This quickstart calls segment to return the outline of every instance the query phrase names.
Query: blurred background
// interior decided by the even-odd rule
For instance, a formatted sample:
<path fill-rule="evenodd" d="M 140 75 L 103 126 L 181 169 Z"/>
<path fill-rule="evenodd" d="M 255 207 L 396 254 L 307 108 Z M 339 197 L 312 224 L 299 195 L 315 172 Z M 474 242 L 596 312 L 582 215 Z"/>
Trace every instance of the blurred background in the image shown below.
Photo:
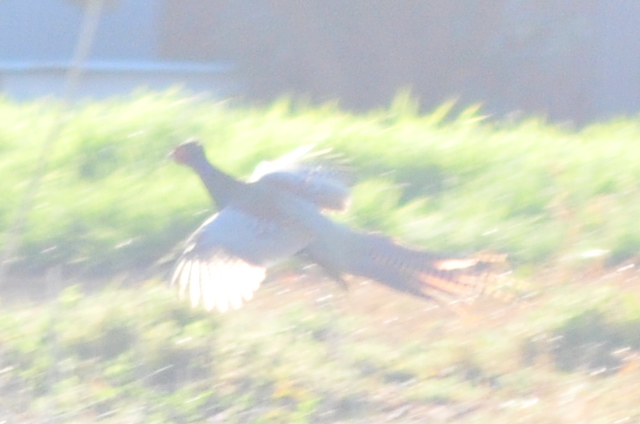
<path fill-rule="evenodd" d="M 0 0 L 0 423 L 293 423 L 297 424 L 374 423 L 640 423 L 640 118 L 640 0 Z M 167 160 L 167 153 L 187 137 L 203 139 L 209 159 L 234 176 L 250 175 L 255 165 L 307 144 L 334 151 L 352 161 L 356 179 L 351 210 L 331 218 L 355 228 L 379 232 L 419 248 L 465 255 L 480 252 L 507 253 L 509 264 L 493 276 L 509 301 L 480 298 L 463 314 L 351 277 L 347 292 L 302 261 L 277 267 L 252 301 L 231 314 L 210 314 L 180 300 L 168 283 L 173 263 L 183 249 L 182 242 L 214 209 L 198 179 L 189 170 Z"/>
<path fill-rule="evenodd" d="M 360 111 L 388 105 L 398 90 L 410 89 L 426 111 L 452 98 L 462 106 L 481 102 L 484 111 L 500 117 L 517 111 L 580 124 L 636 112 L 640 105 L 640 3 L 626 0 L 482 0 L 474 1 L 394 0 L 315 1 L 309 0 L 110 0 L 106 5 L 79 94 L 100 98 L 125 93 L 142 86 L 158 90 L 178 84 L 197 92 L 207 92 L 217 97 L 233 95 L 251 102 L 267 102 L 288 93 L 312 102 L 338 101 L 343 108 Z M 21 100 L 60 92 L 81 25 L 83 0 L 1 0 L 0 11 L 0 90 L 11 98 Z"/>

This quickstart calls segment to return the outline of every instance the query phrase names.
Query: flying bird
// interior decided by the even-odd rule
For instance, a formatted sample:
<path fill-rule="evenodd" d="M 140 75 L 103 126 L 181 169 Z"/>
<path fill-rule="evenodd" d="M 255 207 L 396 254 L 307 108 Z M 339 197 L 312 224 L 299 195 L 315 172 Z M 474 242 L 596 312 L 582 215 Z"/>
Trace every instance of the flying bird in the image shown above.
<path fill-rule="evenodd" d="M 209 162 L 201 143 L 196 140 L 188 140 L 175 148 L 170 155 L 177 163 L 188 166 L 197 173 L 218 209 L 217 213 L 205 221 L 189 238 L 172 274 L 171 284 L 178 287 L 181 297 L 188 297 L 193 306 L 202 305 L 208 310 L 224 311 L 238 308 L 252 297 L 263 281 L 270 266 L 289 257 L 300 254 L 323 269 L 326 274 L 346 288 L 345 276 L 350 275 L 370 279 L 402 292 L 447 304 L 456 299 L 474 296 L 486 290 L 485 278 L 487 264 L 504 260 L 499 254 L 473 257 L 458 257 L 407 247 L 383 235 L 354 230 L 327 217 L 325 211 L 344 211 L 350 203 L 350 186 L 353 182 L 352 174 L 344 164 L 330 157 L 327 152 L 315 152 L 309 147 L 302 147 L 276 160 L 261 163 L 247 181 L 234 178 Z"/>

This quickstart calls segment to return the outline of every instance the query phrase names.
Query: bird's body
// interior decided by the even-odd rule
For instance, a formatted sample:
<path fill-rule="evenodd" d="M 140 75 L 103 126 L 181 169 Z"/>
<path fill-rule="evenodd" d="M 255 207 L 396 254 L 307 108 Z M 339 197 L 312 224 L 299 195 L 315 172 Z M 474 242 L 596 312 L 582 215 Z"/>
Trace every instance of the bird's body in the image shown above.
<path fill-rule="evenodd" d="M 188 140 L 171 153 L 175 161 L 195 169 L 220 212 L 209 219 L 191 236 L 173 274 L 172 283 L 177 284 L 182 294 L 189 296 L 194 305 L 201 303 L 208 309 L 226 310 L 229 306 L 236 308 L 251 298 L 265 277 L 267 268 L 277 262 L 300 253 L 324 269 L 328 275 L 345 286 L 344 275 L 354 275 L 374 280 L 398 290 L 422 297 L 445 301 L 451 296 L 469 296 L 483 290 L 477 278 L 469 278 L 469 272 L 483 261 L 472 258 L 455 258 L 404 247 L 384 236 L 356 231 L 333 221 L 323 214 L 324 209 L 344 210 L 349 202 L 349 179 L 344 171 L 315 163 L 316 155 L 310 155 L 308 148 L 299 149 L 275 161 L 259 165 L 249 182 L 242 182 L 222 172 L 209 162 L 200 143 Z"/>

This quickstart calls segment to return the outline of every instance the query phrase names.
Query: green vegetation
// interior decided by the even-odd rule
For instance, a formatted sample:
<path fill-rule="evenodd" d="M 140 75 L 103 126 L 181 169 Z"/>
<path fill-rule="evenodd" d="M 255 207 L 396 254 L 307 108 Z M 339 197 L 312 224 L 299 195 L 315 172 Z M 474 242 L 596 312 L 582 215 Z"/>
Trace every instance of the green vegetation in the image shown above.
<path fill-rule="evenodd" d="M 640 122 L 625 119 L 576 130 L 550 125 L 539 119 L 497 123 L 484 119 L 475 107 L 455 114 L 451 103 L 422 116 L 409 96 L 399 96 L 390 108 L 356 116 L 332 106 L 313 108 L 281 101 L 263 109 L 238 107 L 167 93 L 75 106 L 48 156 L 48 165 L 2 297 L 0 313 L 0 417 L 8 422 L 271 423 L 451 422 L 470 423 L 603 423 L 640 421 L 640 295 L 633 263 L 640 248 L 640 227 L 634 224 L 640 205 L 640 152 L 634 146 L 640 135 Z M 165 268 L 156 264 L 211 212 L 210 201 L 191 172 L 164 159 L 177 142 L 194 136 L 204 140 L 210 159 L 235 175 L 248 175 L 258 161 L 278 156 L 304 143 L 331 148 L 351 159 L 359 177 L 351 212 L 334 217 L 359 227 L 380 230 L 426 248 L 468 252 L 486 250 L 508 253 L 525 296 L 514 303 L 481 302 L 460 318 L 430 304 L 353 280 L 348 294 L 318 276 L 288 276 L 279 272 L 244 309 L 221 316 L 190 309 L 161 280 Z M 44 141 L 60 116 L 59 105 L 49 102 L 18 104 L 0 99 L 0 238 L 4 244 L 36 165 Z"/>
<path fill-rule="evenodd" d="M 358 226 L 383 230 L 419 245 L 458 251 L 489 249 L 508 253 L 518 263 L 535 263 L 575 256 L 594 249 L 608 250 L 614 263 L 634 256 L 640 247 L 640 227 L 633 225 L 640 205 L 636 190 L 640 182 L 640 151 L 634 147 L 640 136 L 640 123 L 633 121 L 614 122 L 574 131 L 548 125 L 539 120 L 497 124 L 484 121 L 475 108 L 451 117 L 449 103 L 430 114 L 419 116 L 409 98 L 400 96 L 389 109 L 362 115 L 350 115 L 330 106 L 315 109 L 295 106 L 284 100 L 266 109 L 231 108 L 225 105 L 167 94 L 81 105 L 74 110 L 51 152 L 49 169 L 44 180 L 25 235 L 21 266 L 43 268 L 60 262 L 81 270 L 117 271 L 151 263 L 170 248 L 211 211 L 208 199 L 192 173 L 164 159 L 173 145 L 191 136 L 202 138 L 212 160 L 233 174 L 246 176 L 261 159 L 272 158 L 304 143 L 332 148 L 352 159 L 361 183 L 355 188 L 354 209 L 343 218 Z M 36 158 L 58 114 L 54 103 L 16 104 L 0 102 L 0 189 L 6 200 L 0 207 L 0 223 L 4 229 L 13 221 L 26 184 L 35 171 Z"/>

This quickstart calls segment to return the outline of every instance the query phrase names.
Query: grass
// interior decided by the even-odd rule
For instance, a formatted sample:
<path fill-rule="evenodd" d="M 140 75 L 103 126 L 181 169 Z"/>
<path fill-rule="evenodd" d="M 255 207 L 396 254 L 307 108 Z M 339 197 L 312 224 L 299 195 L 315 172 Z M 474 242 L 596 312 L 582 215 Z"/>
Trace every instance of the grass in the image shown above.
<path fill-rule="evenodd" d="M 639 122 L 629 119 L 591 125 L 578 131 L 532 118 L 515 122 L 491 122 L 475 107 L 454 115 L 450 103 L 422 116 L 409 96 L 400 95 L 389 108 L 360 115 L 351 115 L 334 106 L 308 107 L 283 100 L 263 109 L 230 106 L 170 92 L 78 105 L 72 111 L 54 147 L 7 284 L 0 313 L 0 417 L 10 422 L 271 423 L 449 422 L 480 423 L 606 423 L 640 421 L 640 296 L 634 264 L 640 244 L 640 233 L 635 222 L 640 207 L 637 141 L 640 134 Z M 163 269 L 155 264 L 212 211 L 204 191 L 192 173 L 165 160 L 168 150 L 191 135 L 204 140 L 211 159 L 235 175 L 248 175 L 259 160 L 273 158 L 304 143 L 333 148 L 351 159 L 358 176 L 352 211 L 336 218 L 362 228 L 380 230 L 423 247 L 464 252 L 488 250 L 508 253 L 526 296 L 514 303 L 479 302 L 468 316 L 458 317 L 429 304 L 359 281 L 351 281 L 351 290 L 344 294 L 333 283 L 308 273 L 291 275 L 281 271 L 243 309 L 223 316 L 190 309 L 161 280 Z M 59 114 L 56 102 L 15 103 L 3 99 L 0 104 L 0 229 L 13 224 L 41 147 Z"/>
<path fill-rule="evenodd" d="M 3 371 L 0 375 L 0 412 L 18 422 L 43 422 L 55 415 L 60 422 L 199 422 L 290 422 L 313 423 L 356 422 L 414 422 L 426 419 L 436 422 L 520 423 L 556 422 L 610 422 L 627 417 L 637 420 L 640 373 L 637 304 L 640 292 L 622 292 L 619 286 L 624 276 L 618 275 L 607 284 L 592 284 L 576 294 L 577 285 L 560 285 L 532 302 L 488 308 L 477 317 L 456 318 L 435 307 L 367 285 L 355 285 L 350 293 L 318 301 L 319 295 L 331 289 L 331 282 L 308 278 L 266 285 L 256 299 L 237 312 L 221 316 L 190 309 L 156 280 L 134 288 L 113 287 L 88 294 L 73 286 L 65 289 L 52 302 L 5 305 L 0 318 Z M 632 298 L 636 304 L 624 306 Z"/>
<path fill-rule="evenodd" d="M 428 115 L 416 115 L 410 101 L 401 97 L 389 109 L 363 115 L 350 115 L 334 107 L 306 108 L 283 100 L 266 109 L 236 108 L 168 93 L 77 106 L 49 156 L 50 163 L 28 225 L 18 266 L 40 269 L 63 262 L 78 271 L 112 272 L 152 263 L 209 213 L 211 208 L 198 182 L 188 171 L 164 160 L 173 145 L 193 135 L 205 141 L 211 159 L 235 175 L 247 175 L 261 159 L 273 158 L 304 143 L 332 148 L 352 159 L 361 183 L 355 188 L 354 211 L 341 218 L 357 226 L 383 230 L 419 245 L 455 251 L 489 249 L 507 252 L 516 263 L 540 263 L 561 257 L 572 257 L 593 249 L 607 250 L 613 263 L 634 257 L 640 245 L 640 233 L 633 224 L 640 201 L 635 194 L 640 176 L 636 166 L 640 155 L 633 146 L 640 133 L 640 124 L 631 120 L 595 125 L 576 131 L 549 125 L 537 119 L 497 124 L 483 119 L 475 108 L 450 117 L 448 104 Z M 15 104 L 5 101 L 0 103 L 0 151 L 5 153 L 0 161 L 1 188 L 6 200 L 0 207 L 0 221 L 5 229 L 15 218 L 27 181 L 32 177 L 39 150 L 56 116 L 57 105 L 48 103 Z"/>

